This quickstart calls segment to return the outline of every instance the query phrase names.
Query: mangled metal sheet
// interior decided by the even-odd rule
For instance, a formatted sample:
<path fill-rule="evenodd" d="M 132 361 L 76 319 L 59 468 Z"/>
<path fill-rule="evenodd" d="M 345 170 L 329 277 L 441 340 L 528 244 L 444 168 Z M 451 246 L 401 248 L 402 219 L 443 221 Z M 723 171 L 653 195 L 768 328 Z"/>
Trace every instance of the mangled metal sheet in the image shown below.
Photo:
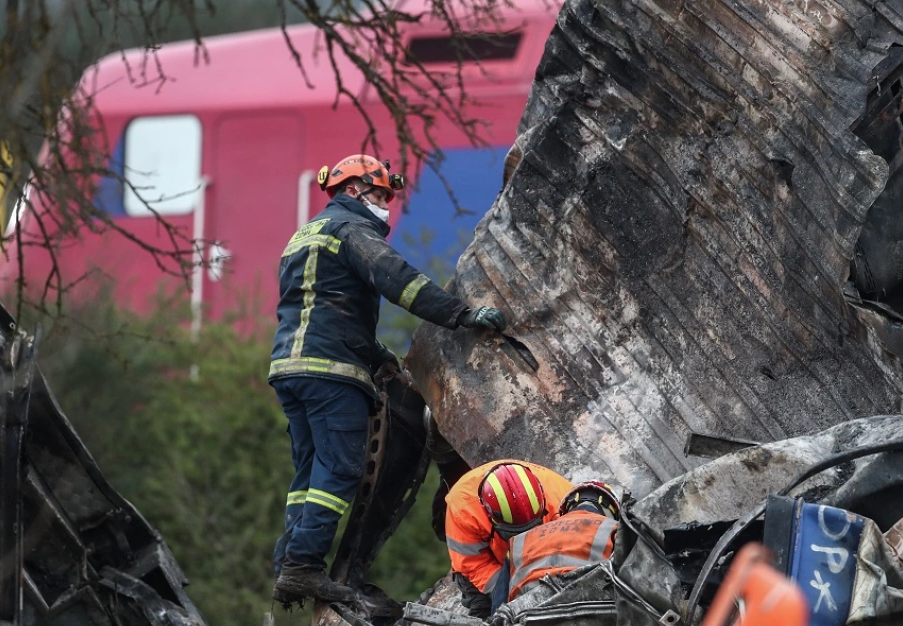
<path fill-rule="evenodd" d="M 903 415 L 890 415 L 852 420 L 816 434 L 778 441 L 747 449 L 722 457 L 672 480 L 638 502 L 631 509 L 634 516 L 641 520 L 657 541 L 664 541 L 664 529 L 691 523 L 705 525 L 740 518 L 771 494 L 779 493 L 805 471 L 837 453 L 897 441 L 903 450 Z M 899 471 L 903 460 L 903 451 L 868 455 L 827 468 L 790 491 L 789 495 L 811 502 L 847 509 L 875 520 L 881 528 L 889 529 L 903 516 L 903 474 Z"/>
<path fill-rule="evenodd" d="M 417 332 L 407 362 L 444 435 L 471 464 L 507 456 L 544 463 L 575 479 L 602 475 L 618 481 L 640 496 L 703 462 L 682 452 L 690 432 L 763 443 L 812 432 L 855 418 L 901 411 L 903 371 L 887 345 L 901 326 L 878 307 L 859 307 L 872 293 L 848 283 L 851 260 L 893 244 L 888 236 L 859 241 L 871 207 L 879 199 L 884 211 L 900 209 L 881 194 L 899 183 L 899 83 L 903 37 L 903 5 L 899 2 L 825 1 L 821 2 L 700 0 L 696 2 L 568 0 L 550 37 L 520 127 L 521 160 L 459 262 L 450 288 L 470 302 L 499 306 L 512 322 L 507 332 L 527 346 L 540 365 L 536 372 L 497 333 L 443 329 L 424 323 Z M 889 285 L 903 273 L 885 270 L 880 279 Z"/>
<path fill-rule="evenodd" d="M 830 613 L 827 604 L 839 604 L 842 597 L 848 598 L 849 623 L 872 624 L 871 619 L 894 616 L 897 623 L 903 614 L 903 562 L 896 557 L 892 530 L 903 517 L 903 473 L 898 472 L 903 460 L 903 415 L 854 419 L 813 435 L 779 441 L 729 454 L 670 481 L 630 507 L 630 529 L 641 529 L 647 540 L 619 546 L 623 555 L 616 555 L 623 579 L 635 589 L 642 590 L 647 601 L 661 609 L 671 608 L 686 616 L 689 592 L 703 569 L 703 559 L 714 558 L 714 574 L 708 575 L 713 588 L 729 565 L 731 556 L 745 541 L 763 541 L 763 525 L 753 526 L 753 520 L 764 513 L 766 525 L 770 514 L 765 507 L 767 496 L 784 491 L 807 502 L 842 509 L 847 513 L 847 526 L 834 522 L 824 533 L 835 541 L 842 538 L 852 518 L 860 518 L 866 527 L 854 553 L 848 553 L 831 543 L 821 549 L 808 544 L 795 546 L 795 551 L 829 554 L 831 568 L 825 567 L 821 575 L 827 577 L 848 562 L 856 574 L 847 589 L 834 580 L 830 600 L 822 609 Z M 720 552 L 713 545 L 736 520 L 758 510 L 742 534 Z M 692 531 L 693 538 L 684 545 L 676 545 L 673 535 Z M 637 618 L 629 623 L 638 626 L 654 622 Z M 811 594 L 814 588 L 807 579 L 805 591 Z M 619 533 L 619 541 L 627 541 L 628 533 Z M 792 555 L 779 555 L 779 560 L 795 559 Z M 808 472 L 821 464 L 824 471 Z M 702 557 L 693 563 L 693 552 Z M 819 524 L 825 525 L 819 510 Z"/>
<path fill-rule="evenodd" d="M 188 582 L 162 538 L 137 510 L 107 483 L 102 473 L 58 405 L 43 377 L 33 364 L 34 337 L 20 332 L 8 312 L 0 306 L 0 381 L 3 391 L 0 413 L 0 458 L 4 468 L 0 489 L 0 622 L 28 626 L 34 624 L 65 624 L 75 626 L 112 626 L 121 624 L 159 626 L 202 626 L 206 623 L 183 589 Z"/>
<path fill-rule="evenodd" d="M 819 623 L 873 625 L 899 623 L 903 617 L 903 560 L 900 555 L 900 530 L 903 518 L 903 415 L 854 419 L 815 434 L 768 443 L 726 455 L 677 477 L 639 500 L 625 500 L 612 559 L 548 581 L 503 606 L 491 620 L 493 624 L 528 624 L 535 618 L 549 624 L 572 624 L 589 615 L 594 623 L 606 623 L 614 607 L 619 626 L 654 626 L 658 624 L 698 624 L 740 548 L 750 541 L 766 545 L 774 558 L 774 567 L 794 579 L 808 597 L 813 616 L 819 616 Z M 434 609 L 445 609 L 446 620 L 413 620 L 434 626 L 467 626 L 453 619 L 450 610 L 462 611 L 456 592 L 440 584 L 438 593 L 427 593 L 419 600 Z M 817 544 L 799 539 L 814 537 L 801 521 L 806 506 L 823 540 Z M 688 619 L 691 593 L 698 583 L 701 591 L 695 620 Z M 408 606 L 405 616 L 430 615 L 430 610 Z M 604 606 L 611 599 L 609 581 L 615 585 L 617 607 Z M 553 596 L 567 583 L 572 593 L 567 599 Z M 713 558 L 713 567 L 699 584 L 707 559 Z M 716 543 L 727 534 L 735 538 L 719 550 Z M 742 533 L 731 532 L 737 519 L 745 520 Z M 818 576 L 800 565 L 806 563 L 817 565 Z M 792 497 L 775 497 L 784 492 Z"/>

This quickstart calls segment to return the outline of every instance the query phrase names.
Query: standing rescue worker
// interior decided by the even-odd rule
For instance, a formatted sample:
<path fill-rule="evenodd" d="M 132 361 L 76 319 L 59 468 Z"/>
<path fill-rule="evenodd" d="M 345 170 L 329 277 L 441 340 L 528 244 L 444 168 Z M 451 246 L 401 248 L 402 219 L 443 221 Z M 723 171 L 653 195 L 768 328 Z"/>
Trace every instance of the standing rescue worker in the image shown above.
<path fill-rule="evenodd" d="M 558 504 L 573 488 L 572 483 L 548 468 L 523 461 L 504 460 L 482 465 L 464 474 L 453 486 L 446 497 L 447 506 L 445 532 L 454 578 L 462 593 L 462 602 L 472 616 L 484 619 L 507 598 L 508 571 L 506 561 L 509 538 L 557 517 Z"/>
<path fill-rule="evenodd" d="M 356 598 L 352 588 L 332 581 L 325 573 L 325 557 L 332 544 L 340 517 L 349 506 L 364 470 L 369 417 L 379 399 L 372 379 L 399 369 L 397 357 L 375 339 L 381 295 L 424 320 L 452 329 L 462 326 L 504 329 L 504 315 L 492 307 L 469 308 L 466 303 L 439 287 L 405 261 L 384 239 L 390 231 L 388 204 L 405 184 L 401 175 L 390 174 L 388 164 L 366 155 L 351 155 L 331 169 L 322 168 L 317 181 L 331 199 L 322 213 L 295 233 L 282 254 L 279 271 L 278 320 L 268 378 L 288 419 L 296 474 L 290 486 L 286 506 L 285 533 L 276 544 L 274 562 L 278 576 L 272 598 L 287 604 L 312 597 L 327 601 L 346 601 Z"/>
<path fill-rule="evenodd" d="M 583 566 L 610 558 L 613 549 L 620 509 L 620 504 L 612 489 L 605 483 L 598 481 L 589 481 L 577 485 L 561 502 L 558 519 L 518 535 L 510 540 L 510 562 L 509 601 L 538 584 L 540 579 L 547 575 L 554 576 L 561 575 Z"/>

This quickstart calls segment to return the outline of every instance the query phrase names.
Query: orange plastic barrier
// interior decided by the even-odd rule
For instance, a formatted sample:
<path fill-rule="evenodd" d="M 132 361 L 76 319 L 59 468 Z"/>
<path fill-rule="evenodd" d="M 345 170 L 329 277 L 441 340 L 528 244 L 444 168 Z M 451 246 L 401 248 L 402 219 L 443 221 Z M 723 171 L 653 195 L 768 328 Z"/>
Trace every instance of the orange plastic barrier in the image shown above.
<path fill-rule="evenodd" d="M 806 599 L 797 584 L 770 566 L 771 552 L 758 542 L 745 545 L 737 555 L 706 616 L 700 626 L 779 626 L 809 626 L 809 613 Z M 731 622 L 726 621 L 736 614 L 736 619 Z"/>

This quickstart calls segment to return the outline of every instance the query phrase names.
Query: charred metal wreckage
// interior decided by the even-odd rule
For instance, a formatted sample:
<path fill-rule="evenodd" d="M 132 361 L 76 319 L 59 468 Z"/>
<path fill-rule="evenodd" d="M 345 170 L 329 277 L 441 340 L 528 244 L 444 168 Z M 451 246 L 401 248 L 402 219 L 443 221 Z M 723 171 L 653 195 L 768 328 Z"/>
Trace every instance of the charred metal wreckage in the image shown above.
<path fill-rule="evenodd" d="M 895 348 L 900 327 L 894 299 L 903 279 L 903 263 L 894 260 L 899 243 L 900 127 L 903 9 L 899 2 L 682 2 L 569 0 L 564 6 L 547 44 L 520 127 L 520 160 L 458 264 L 451 287 L 466 299 L 491 300 L 512 320 L 509 332 L 527 346 L 542 366 L 534 373 L 506 353 L 496 336 L 420 326 L 406 362 L 445 436 L 470 463 L 505 456 L 543 462 L 573 477 L 610 476 L 640 497 L 705 461 L 682 453 L 691 433 L 760 443 L 810 433 L 856 417 L 900 412 L 903 377 Z"/>
<path fill-rule="evenodd" d="M 619 0 L 567 0 L 551 33 L 506 169 L 505 185 L 457 266 L 450 288 L 469 301 L 491 301 L 511 319 L 510 336 L 421 325 L 407 359 L 419 395 L 398 379 L 388 386 L 386 408 L 372 422 L 368 466 L 331 574 L 363 592 L 357 606 L 318 607 L 319 623 L 390 624 L 402 617 L 402 606 L 364 583 L 368 566 L 413 500 L 433 451 L 422 417 L 427 403 L 443 435 L 471 466 L 497 458 L 524 458 L 553 468 L 575 481 L 600 477 L 618 482 L 637 499 L 626 504 L 612 561 L 537 588 L 535 598 L 499 612 L 494 623 L 697 624 L 739 545 L 753 538 L 772 547 L 780 569 L 799 582 L 816 611 L 830 612 L 819 624 L 874 623 L 903 616 L 903 460 L 898 443 L 903 439 L 903 223 L 900 197 L 903 186 L 903 1 L 815 0 Z M 202 621 L 182 591 L 183 579 L 160 538 L 102 479 L 35 370 L 27 411 L 27 343 L 12 326 L 5 333 L 2 501 L 21 493 L 21 509 L 3 508 L 0 531 L 3 553 L 23 556 L 2 562 L 3 581 L 18 580 L 26 601 L 4 592 L 0 620 L 78 612 L 80 623 L 102 623 L 116 601 L 150 624 L 163 613 L 180 624 Z M 455 588 L 447 579 L 428 592 L 405 612 L 406 620 L 439 626 L 466 626 Z M 45 539 L 15 536 L 20 521 Z"/>
<path fill-rule="evenodd" d="M 205 622 L 182 588 L 188 583 L 163 540 L 134 507 L 107 483 L 91 456 L 61 410 L 34 361 L 40 339 L 19 329 L 11 315 L 0 305 L 0 451 L 0 624 L 29 625 L 116 626 L 123 624 L 158 626 L 204 626 Z"/>
<path fill-rule="evenodd" d="M 469 301 L 490 301 L 506 311 L 517 346 L 498 334 L 420 326 L 406 362 L 445 437 L 472 466 L 496 458 L 522 458 L 547 465 L 575 480 L 600 477 L 622 484 L 637 500 L 627 505 L 611 565 L 574 581 L 574 589 L 546 587 L 544 596 L 494 618 L 495 623 L 574 622 L 584 609 L 592 622 L 635 626 L 659 623 L 697 624 L 739 546 L 753 539 L 772 548 L 778 568 L 799 583 L 822 624 L 894 622 L 903 616 L 903 562 L 900 558 L 903 382 L 901 214 L 903 10 L 902 2 L 684 2 L 568 0 L 548 41 L 506 171 L 503 189 L 459 262 L 450 288 Z M 405 619 L 437 626 L 468 624 L 455 600 L 458 591 L 445 581 L 421 600 L 436 609 L 408 605 Z"/>
<path fill-rule="evenodd" d="M 617 575 L 660 611 L 674 610 L 685 623 L 696 623 L 695 606 L 706 603 L 737 545 L 753 536 L 776 547 L 814 531 L 806 521 L 845 516 L 877 554 L 871 568 L 887 578 L 886 594 L 869 605 L 855 583 L 825 577 L 838 562 L 821 561 L 820 580 L 787 566 L 822 611 L 827 610 L 827 585 L 850 592 L 848 612 L 832 598 L 834 624 L 901 617 L 899 558 L 886 557 L 900 511 L 887 503 L 900 500 L 900 452 L 877 445 L 900 440 L 903 341 L 903 221 L 901 217 L 903 3 L 847 1 L 567 0 L 550 35 L 507 167 L 503 189 L 459 262 L 450 288 L 466 300 L 490 301 L 512 320 L 508 330 L 533 354 L 540 368 L 526 368 L 496 335 L 420 326 L 406 361 L 444 436 L 471 465 L 495 458 L 521 458 L 549 466 L 577 481 L 597 477 L 619 482 L 639 500 L 628 510 L 613 561 Z M 768 500 L 820 459 L 841 452 L 853 455 L 789 491 L 801 501 Z M 654 623 L 656 618 L 644 610 L 618 613 L 618 624 Z M 850 547 L 812 539 L 813 544 L 850 557 Z M 693 480 L 717 467 L 726 473 L 719 479 Z M 812 456 L 808 437 L 829 443 Z M 874 482 L 869 487 L 854 477 L 866 469 Z M 868 456 L 852 459 L 863 444 Z"/>

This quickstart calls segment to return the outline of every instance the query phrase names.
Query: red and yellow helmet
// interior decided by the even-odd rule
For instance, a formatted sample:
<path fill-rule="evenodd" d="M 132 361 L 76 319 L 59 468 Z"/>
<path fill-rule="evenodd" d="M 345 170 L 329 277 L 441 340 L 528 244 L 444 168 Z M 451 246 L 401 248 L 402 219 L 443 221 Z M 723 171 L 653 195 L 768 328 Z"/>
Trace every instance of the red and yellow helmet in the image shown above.
<path fill-rule="evenodd" d="M 602 514 L 618 519 L 620 514 L 620 502 L 612 487 L 601 481 L 590 480 L 577 485 L 563 498 L 558 514 L 563 515 L 582 504 L 590 504 Z"/>
<path fill-rule="evenodd" d="M 387 200 L 391 201 L 395 197 L 395 192 L 405 188 L 405 178 L 399 174 L 389 174 L 390 165 L 388 160 L 380 162 L 372 156 L 361 154 L 355 154 L 344 158 L 330 170 L 327 166 L 323 166 L 319 172 L 317 180 L 321 189 L 327 192 L 330 198 L 334 197 L 340 183 L 352 178 L 359 178 L 369 185 L 384 188 L 387 194 Z"/>
<path fill-rule="evenodd" d="M 492 468 L 481 481 L 478 490 L 480 502 L 490 520 L 498 530 L 509 535 L 520 533 L 540 524 L 544 518 L 546 505 L 544 492 L 540 481 L 529 468 L 517 463 L 502 463 Z"/>

